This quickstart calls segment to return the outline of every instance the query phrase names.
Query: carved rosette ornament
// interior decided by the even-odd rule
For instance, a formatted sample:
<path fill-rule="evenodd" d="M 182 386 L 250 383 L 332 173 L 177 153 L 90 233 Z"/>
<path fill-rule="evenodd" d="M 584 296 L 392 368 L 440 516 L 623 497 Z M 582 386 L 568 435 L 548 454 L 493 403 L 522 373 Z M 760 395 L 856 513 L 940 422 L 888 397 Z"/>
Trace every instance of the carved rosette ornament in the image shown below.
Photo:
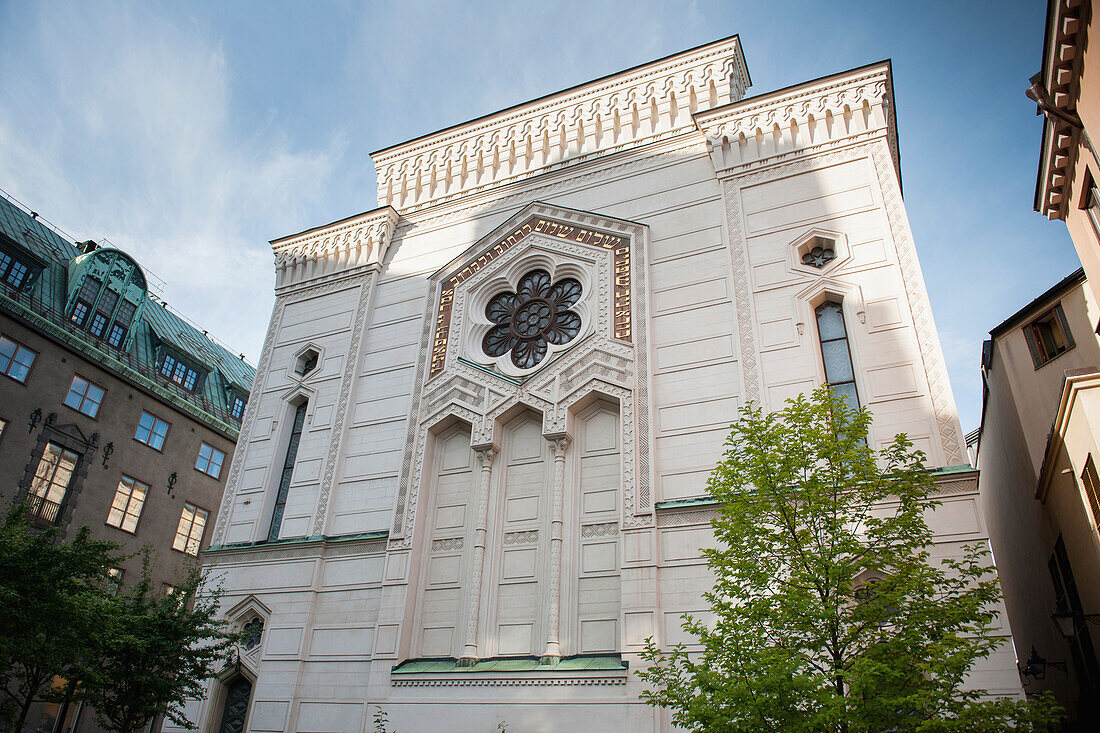
<path fill-rule="evenodd" d="M 516 292 L 507 291 L 494 296 L 486 306 L 485 316 L 496 325 L 483 337 L 482 348 L 489 357 L 498 358 L 509 353 L 512 364 L 519 369 L 528 369 L 536 366 L 546 357 L 548 344 L 563 345 L 574 339 L 581 330 L 581 317 L 570 309 L 581 299 L 582 284 L 574 278 L 563 278 L 554 284 L 548 271 L 537 269 L 525 274 L 520 280 Z"/>

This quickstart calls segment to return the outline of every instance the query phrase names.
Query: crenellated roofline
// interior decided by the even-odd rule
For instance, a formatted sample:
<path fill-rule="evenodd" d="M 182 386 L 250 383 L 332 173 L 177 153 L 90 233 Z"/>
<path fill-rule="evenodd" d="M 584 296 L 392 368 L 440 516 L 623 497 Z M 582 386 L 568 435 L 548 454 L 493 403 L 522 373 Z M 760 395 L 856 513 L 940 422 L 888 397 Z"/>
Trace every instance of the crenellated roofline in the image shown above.
<path fill-rule="evenodd" d="M 738 36 L 733 36 L 475 119 L 371 154 L 378 176 L 378 203 L 409 211 L 462 195 L 695 129 L 692 114 L 740 99 L 751 84 Z"/>
<path fill-rule="evenodd" d="M 725 176 L 789 158 L 793 154 L 819 148 L 824 145 L 885 135 L 900 179 L 900 162 L 897 143 L 890 62 L 886 60 L 694 114 L 692 118 L 706 137 L 716 171 Z"/>
<path fill-rule="evenodd" d="M 276 293 L 281 294 L 291 289 L 315 284 L 322 280 L 353 274 L 364 268 L 382 265 L 399 215 L 392 206 L 383 207 L 271 241 L 271 245 L 275 256 L 276 280 Z"/>

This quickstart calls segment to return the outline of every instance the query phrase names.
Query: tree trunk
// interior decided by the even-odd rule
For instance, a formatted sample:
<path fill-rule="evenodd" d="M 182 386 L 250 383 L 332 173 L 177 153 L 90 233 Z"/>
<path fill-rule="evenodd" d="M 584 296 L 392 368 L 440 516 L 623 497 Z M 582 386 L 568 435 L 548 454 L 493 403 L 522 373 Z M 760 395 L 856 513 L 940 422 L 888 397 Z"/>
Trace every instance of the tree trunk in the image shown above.
<path fill-rule="evenodd" d="M 28 696 L 21 709 L 19 717 L 14 730 L 14 733 L 22 733 L 24 726 L 29 715 L 30 708 L 33 704 L 34 700 L 33 694 L 32 696 Z"/>

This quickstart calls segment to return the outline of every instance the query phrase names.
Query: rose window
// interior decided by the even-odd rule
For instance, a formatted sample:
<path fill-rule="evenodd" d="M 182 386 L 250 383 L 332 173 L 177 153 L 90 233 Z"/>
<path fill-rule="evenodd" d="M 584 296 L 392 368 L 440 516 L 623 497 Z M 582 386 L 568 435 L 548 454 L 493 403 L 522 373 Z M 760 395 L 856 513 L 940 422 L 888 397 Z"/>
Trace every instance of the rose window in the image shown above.
<path fill-rule="evenodd" d="M 564 345 L 576 337 L 580 331 L 581 317 L 571 309 L 582 296 L 582 284 L 574 278 L 564 278 L 554 283 L 549 272 L 537 268 L 525 274 L 520 280 L 515 292 L 507 291 L 494 296 L 486 306 L 485 315 L 495 325 L 484 337 L 482 345 L 484 352 L 495 359 L 510 352 L 510 360 L 517 368 L 526 369 L 537 366 L 546 356 L 549 344 Z"/>

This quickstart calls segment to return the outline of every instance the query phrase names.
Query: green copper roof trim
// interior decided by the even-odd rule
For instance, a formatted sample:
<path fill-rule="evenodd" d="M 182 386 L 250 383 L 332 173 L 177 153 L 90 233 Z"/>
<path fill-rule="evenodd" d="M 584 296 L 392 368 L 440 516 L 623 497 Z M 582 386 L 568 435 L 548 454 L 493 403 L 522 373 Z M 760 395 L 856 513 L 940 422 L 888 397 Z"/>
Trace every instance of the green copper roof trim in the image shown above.
<path fill-rule="evenodd" d="M 968 464 L 958 464 L 955 465 L 931 469 L 927 472 L 935 475 L 977 472 L 976 468 Z"/>
<path fill-rule="evenodd" d="M 246 398 L 254 382 L 255 369 L 242 358 L 148 295 L 146 276 L 138 262 L 130 255 L 108 245 L 89 252 L 46 226 L 0 190 L 0 243 L 14 254 L 43 268 L 19 293 L 4 293 L 23 306 L 13 316 L 31 311 L 69 333 L 61 337 L 56 328 L 42 329 L 48 337 L 56 337 L 103 362 L 110 369 L 117 369 L 117 361 L 143 375 L 146 380 L 137 380 L 141 388 L 147 389 L 150 382 L 160 384 L 166 392 L 157 389 L 156 395 L 173 394 L 172 406 L 183 400 L 228 428 L 227 435 L 237 436 L 239 427 L 232 415 L 234 393 Z M 114 315 L 125 301 L 136 307 L 123 344 L 111 346 L 103 333 L 97 338 L 70 324 L 71 302 L 88 273 L 102 280 L 100 290 L 109 289 L 118 294 Z M 197 388 L 185 394 L 173 392 L 174 387 L 159 375 L 160 356 L 169 346 L 184 361 L 208 374 Z M 111 262 L 123 262 L 130 273 L 124 292 L 109 283 L 113 279 Z M 74 339 L 86 339 L 93 351 L 75 343 Z M 26 317 L 27 324 L 42 324 L 40 319 Z M 105 351 L 115 360 L 100 358 Z M 220 432 L 226 428 L 213 425 Z"/>
<path fill-rule="evenodd" d="M 659 510 L 697 506 L 714 505 L 722 503 L 719 499 L 708 495 L 706 496 L 664 501 L 655 503 L 654 507 Z"/>
<path fill-rule="evenodd" d="M 225 434 L 235 441 L 239 434 L 239 428 L 230 425 L 181 398 L 159 384 L 119 361 L 112 355 L 95 347 L 20 303 L 8 297 L 7 293 L 0 290 L 0 305 L 15 313 L 57 339 L 67 344 L 96 362 L 122 375 L 142 388 L 148 390 L 177 408 Z"/>
<path fill-rule="evenodd" d="M 490 673 L 548 673 L 607 671 L 626 671 L 628 667 L 619 654 L 598 654 L 596 655 L 579 655 L 564 657 L 554 664 L 540 664 L 540 657 L 498 657 L 477 660 L 475 664 L 468 666 L 459 666 L 459 661 L 453 658 L 414 659 L 404 661 L 391 670 L 391 675 L 418 674 L 467 674 Z"/>
<path fill-rule="evenodd" d="M 515 385 L 522 385 L 525 380 L 520 380 L 501 374 L 496 371 L 468 360 L 462 357 L 458 357 L 458 361 L 466 365 L 500 378 Z"/>
<path fill-rule="evenodd" d="M 319 542 L 330 543 L 339 543 L 355 541 L 387 540 L 389 534 L 387 530 L 374 531 L 342 535 L 318 535 L 288 538 L 269 541 L 243 542 L 209 546 L 204 552 L 218 552 L 226 550 L 251 549 L 273 546 Z"/>
<path fill-rule="evenodd" d="M 658 510 L 674 509 L 697 506 L 717 505 L 723 502 L 719 499 L 709 495 L 704 496 L 656 502 L 654 508 Z M 958 464 L 956 465 L 927 469 L 926 473 L 935 476 L 972 473 L 978 470 L 968 464 Z"/>

